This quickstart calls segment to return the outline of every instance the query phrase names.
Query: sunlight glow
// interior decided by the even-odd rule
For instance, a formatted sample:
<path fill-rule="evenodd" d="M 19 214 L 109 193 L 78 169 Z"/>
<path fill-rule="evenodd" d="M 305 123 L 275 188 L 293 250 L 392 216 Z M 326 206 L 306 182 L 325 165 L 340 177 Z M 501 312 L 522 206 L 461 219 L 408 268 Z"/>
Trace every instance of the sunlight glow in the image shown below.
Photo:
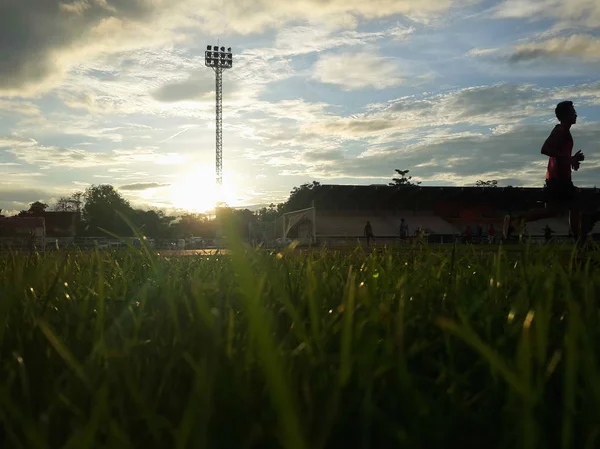
<path fill-rule="evenodd" d="M 214 168 L 205 166 L 202 166 L 197 168 L 192 172 L 182 176 L 179 180 L 173 183 L 170 188 L 169 195 L 171 201 L 174 207 L 189 210 L 187 211 L 198 213 L 203 213 L 214 209 L 216 204 L 220 202 L 225 202 L 228 206 L 233 207 L 237 206 L 238 201 L 237 188 L 231 177 L 224 177 L 224 182 L 220 189 L 216 186 Z"/>

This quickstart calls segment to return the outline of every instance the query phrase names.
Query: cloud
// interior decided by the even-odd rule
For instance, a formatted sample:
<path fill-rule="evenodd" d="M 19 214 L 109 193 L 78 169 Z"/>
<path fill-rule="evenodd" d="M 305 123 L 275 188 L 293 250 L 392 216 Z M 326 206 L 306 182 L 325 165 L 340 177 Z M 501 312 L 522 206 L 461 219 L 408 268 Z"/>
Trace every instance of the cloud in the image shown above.
<path fill-rule="evenodd" d="M 38 201 L 48 202 L 53 193 L 49 193 L 49 191 L 36 188 L 8 188 L 0 187 L 0 209 L 4 210 L 3 214 L 8 212 L 8 210 L 21 210 L 27 208 L 30 203 Z"/>
<path fill-rule="evenodd" d="M 500 117 L 513 121 L 523 119 L 533 114 L 532 108 L 536 101 L 544 99 L 541 92 L 533 86 L 527 85 L 498 84 L 500 85 L 471 87 L 459 90 L 441 98 L 442 107 L 440 112 L 451 122 L 453 118 L 458 121 L 477 122 L 488 124 L 492 122 L 498 122 Z"/>
<path fill-rule="evenodd" d="M 88 59 L 104 52 L 115 52 L 164 41 L 170 36 L 168 28 L 154 27 L 159 12 L 166 14 L 167 6 L 175 3 L 162 0 L 149 1 L 111 0 L 78 0 L 69 2 L 57 0 L 9 0 L 10 7 L 4 8 L 0 20 L 0 94 L 11 95 L 31 94 L 56 84 L 65 73 L 82 58 Z"/>
<path fill-rule="evenodd" d="M 324 83 L 335 84 L 346 90 L 363 89 L 369 87 L 380 89 L 396 86 L 402 83 L 403 79 L 399 75 L 400 70 L 396 63 L 391 59 L 368 52 L 354 53 L 328 54 L 321 56 L 314 67 L 314 78 Z"/>
<path fill-rule="evenodd" d="M 33 103 L 24 101 L 6 99 L 0 98 L 0 115 L 10 115 L 12 116 L 16 114 L 27 116 L 36 116 L 40 115 L 40 111 L 37 105 Z"/>
<path fill-rule="evenodd" d="M 394 120 L 363 118 L 342 118 L 316 125 L 316 129 L 326 133 L 330 133 L 352 137 L 360 137 L 373 134 L 396 127 L 401 126 L 399 122 Z"/>
<path fill-rule="evenodd" d="M 159 153 L 156 148 L 135 147 L 134 149 L 125 149 L 113 150 L 112 162 L 116 164 L 129 164 L 146 162 L 150 162 L 159 165 L 170 165 L 179 164 L 185 162 L 186 157 L 177 153 Z"/>
<path fill-rule="evenodd" d="M 344 157 L 343 153 L 330 154 L 326 161 L 295 158 L 291 164 L 280 164 L 290 166 L 286 174 L 324 180 L 347 179 L 391 179 L 394 168 L 409 169 L 415 179 L 430 183 L 442 183 L 458 185 L 469 185 L 480 179 L 498 179 L 502 185 L 517 184 L 528 186 L 543 186 L 547 160 L 540 152 L 540 147 L 552 128 L 547 125 L 515 125 L 498 134 L 488 133 L 441 133 L 435 138 L 399 146 L 391 146 L 372 152 L 366 151 L 362 157 Z M 574 181 L 578 186 L 594 186 L 600 174 L 600 157 L 588 153 L 581 170 L 574 175 Z M 577 145 L 585 151 L 597 148 L 600 143 L 600 129 L 597 122 L 580 126 L 573 132 Z"/>
<path fill-rule="evenodd" d="M 164 84 L 151 92 L 151 96 L 156 100 L 165 103 L 173 103 L 190 101 L 203 102 L 213 104 L 215 100 L 215 76 L 212 70 L 205 69 L 191 74 L 187 78 L 170 81 Z M 248 89 L 243 89 L 238 77 L 228 77 L 223 93 L 225 102 L 238 102 L 256 96 Z"/>
<path fill-rule="evenodd" d="M 468 57 L 476 57 L 492 55 L 498 52 L 500 50 L 496 48 L 473 48 L 467 52 L 465 56 Z"/>
<path fill-rule="evenodd" d="M 170 82 L 163 85 L 151 93 L 152 97 L 157 100 L 163 102 L 174 102 L 194 100 L 207 101 L 211 99 L 212 93 L 214 96 L 214 82 L 211 78 L 207 70 L 206 72 L 199 72 L 190 76 L 186 79 Z"/>
<path fill-rule="evenodd" d="M 214 13 L 211 20 L 206 25 L 209 31 L 233 31 L 243 34 L 258 32 L 287 23 L 306 20 L 310 22 L 319 22 L 328 24 L 333 27 L 353 27 L 358 19 L 368 20 L 403 15 L 410 17 L 437 15 L 458 4 L 465 4 L 469 1 L 459 0 L 455 2 L 448 0 L 374 0 L 367 2 L 360 0 L 302 0 L 294 2 L 282 2 L 278 0 L 259 0 L 252 2 L 242 3 L 237 0 L 215 0 L 208 2 L 210 6 L 206 10 L 207 14 Z M 217 14 L 217 5 L 220 7 Z"/>
<path fill-rule="evenodd" d="M 36 140 L 17 137 L 0 139 L 0 148 L 7 148 L 9 153 L 11 153 L 18 159 L 28 164 L 38 166 L 43 169 L 54 167 L 63 167 L 82 168 L 107 164 L 107 156 L 88 152 L 84 150 L 80 150 L 40 145 Z"/>
<path fill-rule="evenodd" d="M 594 62 L 600 61 L 600 38 L 589 35 L 580 35 L 574 35 L 554 38 L 540 42 L 536 42 L 518 45 L 509 58 L 511 62 L 517 62 L 547 58 L 572 57 L 581 59 L 585 61 Z"/>
<path fill-rule="evenodd" d="M 270 57 L 282 57 L 320 52 L 340 47 L 357 47 L 375 43 L 386 38 L 396 41 L 402 41 L 407 39 L 416 31 L 415 27 L 398 24 L 382 31 L 364 32 L 353 30 L 335 30 L 325 25 L 311 24 L 287 27 L 279 31 L 272 48 L 264 49 L 265 54 Z"/>
<path fill-rule="evenodd" d="M 56 86 L 72 68 L 105 54 L 112 54 L 128 50 L 149 48 L 183 39 L 194 31 L 209 35 L 217 32 L 222 36 L 263 32 L 269 28 L 282 27 L 289 23 L 322 23 L 334 28 L 355 26 L 358 19 L 368 20 L 390 17 L 400 14 L 420 16 L 442 13 L 453 4 L 448 0 L 375 0 L 368 2 L 361 0 L 303 0 L 296 2 L 282 2 L 278 0 L 260 0 L 248 2 L 233 0 L 9 0 L 9 5 L 0 17 L 0 95 L 20 96 L 37 94 Z M 398 30 L 396 36 L 402 38 L 406 31 Z"/>
<path fill-rule="evenodd" d="M 5 149 L 19 160 L 31 165 L 37 166 L 43 169 L 58 167 L 75 168 L 85 168 L 99 166 L 133 164 L 147 162 L 159 165 L 169 165 L 183 162 L 186 158 L 176 153 L 159 153 L 156 149 L 150 148 L 136 147 L 132 149 L 120 149 L 114 150 L 110 153 L 106 152 L 94 152 L 85 150 L 43 145 L 34 140 L 18 136 L 12 136 L 7 138 L 0 138 L 0 147 Z M 121 168 L 108 170 L 126 170 Z"/>
<path fill-rule="evenodd" d="M 600 3 L 596 0 L 571 0 L 567 1 L 561 0 L 506 0 L 495 8 L 494 15 L 497 18 L 506 18 L 529 19 L 533 20 L 554 19 L 559 22 L 559 26 L 563 28 L 568 27 L 585 27 L 594 28 L 600 26 Z"/>
<path fill-rule="evenodd" d="M 161 183 L 151 182 L 149 183 L 136 183 L 118 186 L 119 190 L 134 191 L 140 191 L 159 188 L 166 187 L 172 185 L 168 183 Z"/>
<path fill-rule="evenodd" d="M 559 101 L 570 99 L 579 104 L 593 104 L 600 99 L 600 82 L 550 88 L 543 88 L 528 84 L 500 84 L 456 89 L 445 93 L 403 97 L 381 104 L 374 104 L 367 107 L 367 112 L 345 117 L 329 115 L 305 126 L 303 131 L 311 131 L 321 135 L 331 134 L 344 139 L 368 138 L 370 142 L 379 144 L 425 138 L 435 134 L 435 128 L 461 125 L 494 127 L 519 123 L 524 120 L 547 118 L 552 120 L 554 106 Z"/>

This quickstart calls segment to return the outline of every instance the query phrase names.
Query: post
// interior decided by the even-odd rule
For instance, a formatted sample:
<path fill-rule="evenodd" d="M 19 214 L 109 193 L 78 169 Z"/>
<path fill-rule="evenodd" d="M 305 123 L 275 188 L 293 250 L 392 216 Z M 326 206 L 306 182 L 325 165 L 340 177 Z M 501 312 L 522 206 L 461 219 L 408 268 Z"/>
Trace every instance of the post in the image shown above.
<path fill-rule="evenodd" d="M 223 47 L 208 45 L 205 54 L 205 66 L 213 69 L 215 73 L 216 112 L 216 183 L 219 190 L 222 183 L 222 75 L 224 70 L 233 68 L 233 63 L 231 47 L 227 48 Z"/>
<path fill-rule="evenodd" d="M 316 212 L 315 203 L 313 199 L 312 202 L 312 234 L 313 238 L 312 239 L 314 244 L 316 245 Z"/>
<path fill-rule="evenodd" d="M 219 67 L 215 68 L 216 92 L 216 182 L 219 189 L 222 184 L 222 68 Z"/>

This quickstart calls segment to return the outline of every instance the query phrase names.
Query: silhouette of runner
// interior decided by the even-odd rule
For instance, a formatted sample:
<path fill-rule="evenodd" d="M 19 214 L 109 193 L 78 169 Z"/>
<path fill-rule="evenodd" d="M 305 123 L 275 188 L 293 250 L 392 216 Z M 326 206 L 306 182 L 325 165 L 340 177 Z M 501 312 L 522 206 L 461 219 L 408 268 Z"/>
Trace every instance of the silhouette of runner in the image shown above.
<path fill-rule="evenodd" d="M 374 240 L 374 237 L 370 221 L 367 221 L 367 222 L 364 229 L 364 235 L 366 238 L 367 242 L 367 246 L 371 246 L 370 245 L 371 240 Z"/>
<path fill-rule="evenodd" d="M 531 210 L 520 216 L 505 215 L 503 226 L 503 237 L 507 239 L 510 228 L 523 229 L 525 223 L 542 219 L 556 217 L 563 214 L 568 213 L 570 230 L 575 238 L 580 239 L 589 233 L 598 218 L 596 210 L 590 213 L 583 213 L 583 208 L 578 199 L 578 190 L 573 184 L 571 177 L 572 170 L 577 171 L 584 160 L 584 154 L 580 151 L 572 154 L 574 142 L 570 130 L 571 126 L 576 123 L 577 115 L 572 101 L 563 101 L 556 106 L 555 113 L 560 123 L 556 125 L 542 146 L 541 153 L 549 157 L 544 190 L 545 207 Z"/>
<path fill-rule="evenodd" d="M 401 218 L 400 231 L 400 236 L 402 240 L 404 240 L 408 238 L 409 234 L 409 229 L 407 223 L 406 223 L 404 218 Z"/>

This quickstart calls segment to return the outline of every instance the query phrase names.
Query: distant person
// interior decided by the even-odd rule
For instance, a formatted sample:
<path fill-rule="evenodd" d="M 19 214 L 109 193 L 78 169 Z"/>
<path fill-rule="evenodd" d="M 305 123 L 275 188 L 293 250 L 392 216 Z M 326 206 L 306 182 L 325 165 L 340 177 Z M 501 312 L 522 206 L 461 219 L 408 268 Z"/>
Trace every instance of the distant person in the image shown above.
<path fill-rule="evenodd" d="M 577 114 L 572 101 L 563 101 L 556 106 L 555 114 L 560 123 L 556 125 L 542 146 L 541 153 L 549 157 L 544 190 L 546 207 L 532 210 L 520 216 L 505 215 L 503 226 L 503 235 L 506 239 L 510 233 L 510 227 L 516 227 L 522 223 L 559 216 L 566 212 L 569 216 L 569 226 L 571 234 L 577 239 L 582 239 L 590 232 L 598 218 L 598 211 L 585 211 L 578 199 L 578 190 L 573 184 L 571 176 L 572 170 L 577 171 L 585 158 L 581 150 L 572 155 L 574 142 L 570 129 L 576 122 Z"/>
<path fill-rule="evenodd" d="M 523 243 L 527 234 L 528 231 L 526 222 L 523 222 L 520 227 L 519 230 L 519 243 Z"/>
<path fill-rule="evenodd" d="M 370 221 L 367 221 L 367 222 L 364 229 L 364 236 L 366 237 L 367 245 L 368 246 L 370 246 L 371 240 L 374 240 L 374 237 L 371 224 L 370 225 Z"/>
<path fill-rule="evenodd" d="M 478 224 L 477 227 L 477 236 L 479 243 L 482 243 L 483 239 L 483 226 L 480 224 Z"/>
<path fill-rule="evenodd" d="M 546 243 L 550 243 L 552 236 L 553 231 L 552 230 L 547 224 L 544 229 L 544 233 L 545 241 Z"/>
<path fill-rule="evenodd" d="M 488 229 L 488 244 L 494 244 L 495 240 L 495 228 L 493 224 L 490 224 L 489 228 Z"/>
<path fill-rule="evenodd" d="M 472 241 L 472 230 L 470 225 L 467 225 L 466 229 L 465 230 L 465 243 L 470 244 Z"/>
<path fill-rule="evenodd" d="M 420 225 L 417 229 L 417 238 L 419 243 L 423 243 L 424 241 L 425 235 L 425 231 Z"/>
<path fill-rule="evenodd" d="M 407 224 L 404 218 L 401 218 L 400 229 L 400 236 L 402 240 L 406 240 L 409 236 L 409 229 Z"/>

